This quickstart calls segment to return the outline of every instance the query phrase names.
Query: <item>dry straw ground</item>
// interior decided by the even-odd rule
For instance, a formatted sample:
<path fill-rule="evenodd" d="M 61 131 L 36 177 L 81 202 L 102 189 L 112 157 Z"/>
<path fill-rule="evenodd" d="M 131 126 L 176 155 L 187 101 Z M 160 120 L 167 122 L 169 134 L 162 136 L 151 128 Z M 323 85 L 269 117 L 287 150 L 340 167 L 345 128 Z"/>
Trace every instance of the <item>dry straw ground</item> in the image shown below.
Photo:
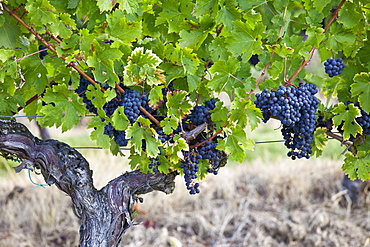
<path fill-rule="evenodd" d="M 139 213 L 135 220 L 135 225 L 129 229 L 123 237 L 122 246 L 142 247 L 151 246 L 189 246 L 193 247 L 208 246 L 222 247 L 257 246 L 324 246 L 357 247 L 370 246 L 370 214 L 366 203 L 369 199 L 363 199 L 360 205 L 350 208 L 340 205 L 338 194 L 342 191 L 341 184 L 343 174 L 340 168 L 342 162 L 325 159 L 315 159 L 294 161 L 271 154 L 271 159 L 256 159 L 249 163 L 224 167 L 217 176 L 209 175 L 201 185 L 201 194 L 191 197 L 184 187 L 182 179 L 178 177 L 176 190 L 173 194 L 153 193 L 142 196 L 145 202 L 138 206 Z M 32 189 L 34 185 L 30 183 L 27 173 L 16 174 L 9 168 L 7 175 L 0 178 L 0 247 L 32 247 L 77 246 L 79 224 L 71 209 L 70 199 L 54 187 Z M 99 189 L 109 180 L 128 169 L 126 162 L 123 158 L 113 157 L 104 150 L 83 151 L 94 171 L 94 182 Z M 42 183 L 40 176 L 32 176 L 37 182 Z"/>

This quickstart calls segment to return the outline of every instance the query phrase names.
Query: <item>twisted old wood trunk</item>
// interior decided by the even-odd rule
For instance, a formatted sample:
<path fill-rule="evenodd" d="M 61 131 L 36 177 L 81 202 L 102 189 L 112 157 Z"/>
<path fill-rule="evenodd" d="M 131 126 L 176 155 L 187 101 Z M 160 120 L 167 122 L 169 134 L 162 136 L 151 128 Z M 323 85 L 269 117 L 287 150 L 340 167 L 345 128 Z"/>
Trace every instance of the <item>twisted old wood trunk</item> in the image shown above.
<path fill-rule="evenodd" d="M 132 225 L 132 221 L 133 205 L 138 195 L 147 193 L 155 190 L 167 193 L 172 193 L 175 187 L 174 180 L 177 174 L 171 173 L 166 175 L 161 173 L 153 174 L 144 174 L 138 171 L 128 172 L 110 181 L 105 187 L 100 190 L 96 189 L 93 184 L 92 173 L 86 160 L 81 154 L 67 144 L 52 139 L 46 140 L 41 140 L 31 134 L 29 130 L 22 124 L 12 121 L 6 121 L 0 120 L 0 154 L 7 159 L 19 158 L 23 162 L 14 169 L 18 172 L 23 169 L 36 169 L 41 171 L 46 183 L 50 185 L 55 184 L 58 188 L 66 193 L 71 197 L 76 214 L 81 219 L 80 236 L 80 246 L 93 247 L 111 247 L 118 246 L 123 233 Z"/>

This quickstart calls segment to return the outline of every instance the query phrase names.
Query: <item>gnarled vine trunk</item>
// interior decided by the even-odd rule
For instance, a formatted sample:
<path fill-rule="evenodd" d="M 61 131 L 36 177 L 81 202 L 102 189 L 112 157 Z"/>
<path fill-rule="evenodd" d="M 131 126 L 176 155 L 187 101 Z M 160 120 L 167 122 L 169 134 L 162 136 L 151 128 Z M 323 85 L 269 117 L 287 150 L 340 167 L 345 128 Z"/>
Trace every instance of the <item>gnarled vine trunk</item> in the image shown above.
<path fill-rule="evenodd" d="M 80 246 L 97 247 L 113 247 L 118 245 L 124 232 L 132 225 L 132 221 L 133 205 L 138 195 L 147 193 L 155 190 L 167 193 L 172 193 L 175 187 L 174 180 L 176 173 L 164 174 L 160 173 L 154 174 L 144 174 L 138 171 L 128 172 L 110 181 L 105 187 L 100 190 L 96 189 L 93 184 L 92 173 L 86 160 L 81 154 L 67 144 L 52 139 L 46 140 L 41 140 L 31 134 L 29 130 L 22 124 L 12 121 L 8 121 L 0 120 L 0 152 L 2 156 L 8 159 L 17 158 L 22 160 L 22 163 L 14 169 L 18 172 L 23 169 L 37 169 L 41 171 L 46 183 L 50 185 L 55 184 L 58 188 L 66 193 L 71 197 L 76 214 L 81 219 L 80 236 Z"/>

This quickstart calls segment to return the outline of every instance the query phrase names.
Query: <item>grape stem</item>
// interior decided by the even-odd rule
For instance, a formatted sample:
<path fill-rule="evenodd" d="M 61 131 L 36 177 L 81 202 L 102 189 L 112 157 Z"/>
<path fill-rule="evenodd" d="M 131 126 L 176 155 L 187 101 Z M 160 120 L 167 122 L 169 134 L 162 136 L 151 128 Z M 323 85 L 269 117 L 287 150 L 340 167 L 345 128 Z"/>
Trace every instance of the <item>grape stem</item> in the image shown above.
<path fill-rule="evenodd" d="M 46 48 L 41 50 L 40 50 L 24 56 L 20 58 L 16 59 L 16 62 L 19 62 L 24 59 L 33 55 L 40 53 L 44 51 L 45 51 L 49 50 Z"/>
<path fill-rule="evenodd" d="M 204 145 L 207 141 L 211 141 L 213 139 L 224 130 L 224 128 L 228 126 L 229 122 L 228 120 L 225 125 L 222 127 L 214 134 L 210 137 L 203 141 L 194 145 L 189 146 L 189 148 L 194 148 Z"/>
<path fill-rule="evenodd" d="M 196 138 L 198 135 L 204 131 L 207 125 L 205 124 L 207 123 L 203 123 L 192 130 L 190 131 L 184 132 L 182 136 L 186 141 L 188 143 L 192 140 Z"/>
<path fill-rule="evenodd" d="M 343 137 L 336 134 L 330 131 L 326 131 L 325 133 L 326 135 L 335 139 L 339 141 L 343 144 L 347 146 L 347 148 L 340 154 L 344 154 L 344 153 L 349 150 L 354 156 L 356 154 L 356 150 L 355 152 L 353 145 L 353 142 L 348 140 L 344 140 Z"/>

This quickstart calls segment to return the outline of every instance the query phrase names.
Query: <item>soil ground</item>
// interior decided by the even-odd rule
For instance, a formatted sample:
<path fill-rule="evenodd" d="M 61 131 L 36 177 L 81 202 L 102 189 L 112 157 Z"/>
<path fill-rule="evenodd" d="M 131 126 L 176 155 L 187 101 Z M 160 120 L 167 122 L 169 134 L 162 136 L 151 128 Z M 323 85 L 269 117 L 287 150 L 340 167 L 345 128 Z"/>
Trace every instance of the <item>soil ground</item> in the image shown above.
<path fill-rule="evenodd" d="M 142 247 L 151 246 L 190 246 L 194 247 L 207 246 L 225 247 L 234 246 L 323 246 L 357 247 L 370 246 L 370 212 L 368 206 L 369 198 L 362 198 L 359 204 L 349 207 L 341 195 L 343 191 L 341 184 L 343 173 L 340 168 L 342 162 L 319 159 L 293 161 L 287 159 L 274 159 L 269 163 L 257 159 L 247 164 L 227 166 L 220 170 L 219 175 L 209 175 L 201 185 L 201 194 L 194 196 L 189 195 L 180 176 L 177 181 L 174 193 L 170 195 L 155 192 L 143 196 L 144 202 L 138 205 L 138 214 L 135 219 L 135 224 L 123 235 L 122 246 Z M 30 181 L 26 172 L 17 175 L 9 168 L 7 175 L 0 178 L 0 247 L 78 246 L 78 220 L 72 212 L 70 199 L 54 186 L 46 188 L 39 187 L 32 189 L 34 186 Z M 94 179 L 96 185 L 99 189 L 109 180 L 128 169 L 127 165 L 123 158 L 113 157 L 104 150 L 85 153 L 95 174 Z M 40 176 L 32 175 L 34 182 L 42 183 Z"/>

